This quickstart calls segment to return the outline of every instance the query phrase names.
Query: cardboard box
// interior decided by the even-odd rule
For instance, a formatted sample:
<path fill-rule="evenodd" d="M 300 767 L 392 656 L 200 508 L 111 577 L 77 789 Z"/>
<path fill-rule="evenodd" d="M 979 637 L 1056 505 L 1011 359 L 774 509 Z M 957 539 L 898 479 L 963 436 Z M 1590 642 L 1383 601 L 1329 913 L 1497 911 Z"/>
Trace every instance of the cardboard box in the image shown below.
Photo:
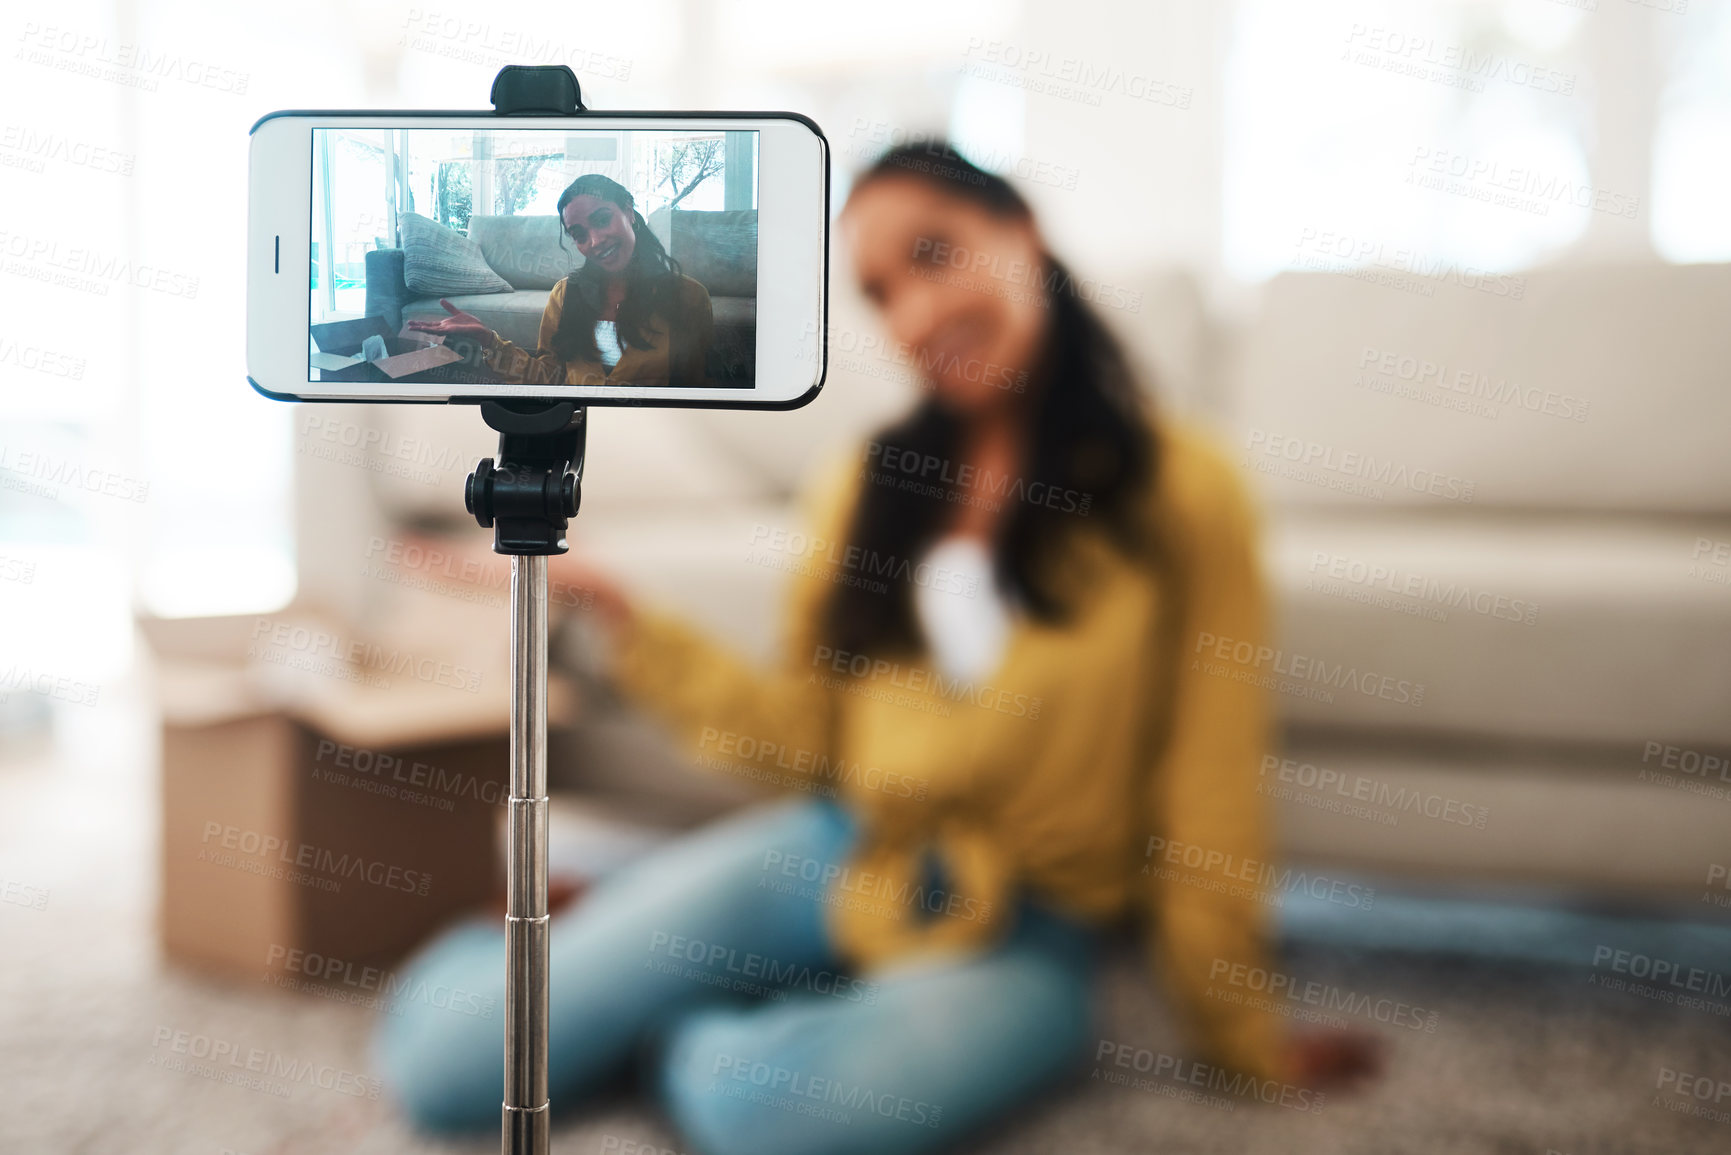
<path fill-rule="evenodd" d="M 293 963 L 313 956 L 343 975 L 389 966 L 443 925 L 486 904 L 503 885 L 500 840 L 508 792 L 509 686 L 495 676 L 477 693 L 413 677 L 382 685 L 318 672 L 309 679 L 288 678 L 258 642 L 260 617 L 141 621 L 155 654 L 163 717 L 160 936 L 167 957 L 186 966 L 252 981 L 276 970 L 287 985 L 303 987 L 310 977 Z M 329 620 L 308 611 L 284 611 L 267 620 L 293 630 L 330 631 Z M 568 687 L 550 692 L 569 708 Z"/>
<path fill-rule="evenodd" d="M 321 381 L 371 381 L 402 380 L 464 359 L 458 351 L 445 343 L 443 337 L 403 328 L 393 336 L 386 318 L 377 315 L 310 326 L 310 333 L 320 352 L 312 355 L 310 365 L 319 371 Z M 361 357 L 362 345 L 371 336 L 383 337 L 388 356 L 370 363 Z"/>

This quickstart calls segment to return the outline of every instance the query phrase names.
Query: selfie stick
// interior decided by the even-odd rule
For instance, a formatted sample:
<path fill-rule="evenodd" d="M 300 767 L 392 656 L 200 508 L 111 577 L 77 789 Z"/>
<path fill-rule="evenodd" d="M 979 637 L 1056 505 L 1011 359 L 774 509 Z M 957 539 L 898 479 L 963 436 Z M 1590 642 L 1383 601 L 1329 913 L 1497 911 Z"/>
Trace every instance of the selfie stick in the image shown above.
<path fill-rule="evenodd" d="M 551 404 L 485 400 L 480 403 L 481 418 L 500 435 L 497 461 L 484 458 L 465 482 L 465 506 L 483 528 L 494 529 L 494 552 L 512 557 L 510 645 L 512 692 L 509 747 L 510 795 L 508 801 L 504 1077 L 501 1148 L 503 1155 L 547 1155 L 549 1148 L 548 1042 L 549 1030 L 548 802 L 546 784 L 548 608 L 547 556 L 567 552 L 565 530 L 578 509 L 586 439 L 586 409 L 568 400 Z M 491 97 L 497 115 L 574 115 L 584 110 L 576 77 L 567 65 L 505 66 L 494 80 Z"/>

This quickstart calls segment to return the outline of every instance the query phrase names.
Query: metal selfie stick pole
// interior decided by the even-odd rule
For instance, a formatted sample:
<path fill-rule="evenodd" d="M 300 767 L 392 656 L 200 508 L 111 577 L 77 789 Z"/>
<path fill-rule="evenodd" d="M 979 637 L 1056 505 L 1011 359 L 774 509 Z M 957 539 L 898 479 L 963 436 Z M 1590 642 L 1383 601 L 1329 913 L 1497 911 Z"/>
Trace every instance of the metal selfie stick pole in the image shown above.
<path fill-rule="evenodd" d="M 505 1066 L 502 1132 L 503 1155 L 544 1155 L 549 1149 L 548 1049 L 549 947 L 546 766 L 548 610 L 547 556 L 567 552 L 566 527 L 579 508 L 580 478 L 586 443 L 586 410 L 566 401 L 543 409 L 490 401 L 481 403 L 482 418 L 501 433 L 498 460 L 484 458 L 466 480 L 465 505 L 483 527 L 494 529 L 494 551 L 512 557 L 510 773 L 507 836 L 507 963 L 505 997 Z"/>
<path fill-rule="evenodd" d="M 581 474 L 586 444 L 586 410 L 574 403 L 489 401 L 480 403 L 482 418 L 500 434 L 498 460 L 483 459 L 465 483 L 465 506 L 483 528 L 494 528 L 494 551 L 512 557 L 511 642 L 510 796 L 508 805 L 504 1086 L 501 1145 L 502 1155 L 545 1155 L 549 1150 L 548 1036 L 549 1026 L 548 802 L 546 790 L 548 605 L 547 556 L 567 552 L 566 527 L 579 508 Z M 496 113 L 509 116 L 574 115 L 583 110 L 576 78 L 567 66 L 506 66 L 496 77 L 491 95 Z"/>

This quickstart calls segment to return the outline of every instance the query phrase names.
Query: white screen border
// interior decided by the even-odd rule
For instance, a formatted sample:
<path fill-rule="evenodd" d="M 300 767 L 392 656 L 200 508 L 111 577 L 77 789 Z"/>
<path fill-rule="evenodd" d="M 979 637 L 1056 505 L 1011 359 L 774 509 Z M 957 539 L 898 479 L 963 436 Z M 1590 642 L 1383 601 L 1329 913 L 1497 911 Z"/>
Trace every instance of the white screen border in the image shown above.
<path fill-rule="evenodd" d="M 595 404 L 786 408 L 806 402 L 821 388 L 827 366 L 823 339 L 827 321 L 828 190 L 829 158 L 827 141 L 811 122 L 783 113 L 586 114 L 574 117 L 502 117 L 481 113 L 294 112 L 273 114 L 256 124 L 251 141 L 248 255 L 248 379 L 263 393 L 285 399 L 360 401 L 476 401 L 489 398 L 572 399 Z M 491 129 L 506 131 L 673 130 L 692 128 L 759 132 L 758 175 L 759 236 L 756 383 L 749 388 L 705 387 L 514 385 L 507 388 L 477 386 L 474 393 L 453 393 L 447 384 L 393 383 L 386 388 L 370 383 L 312 381 L 306 359 L 307 271 L 311 260 L 312 130 L 316 128 Z"/>

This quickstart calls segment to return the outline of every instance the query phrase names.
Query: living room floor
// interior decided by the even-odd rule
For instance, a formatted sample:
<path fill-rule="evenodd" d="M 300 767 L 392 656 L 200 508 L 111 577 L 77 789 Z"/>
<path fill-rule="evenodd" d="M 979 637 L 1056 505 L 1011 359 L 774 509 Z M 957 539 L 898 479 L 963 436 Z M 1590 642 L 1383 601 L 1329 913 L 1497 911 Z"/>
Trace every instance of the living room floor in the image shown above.
<path fill-rule="evenodd" d="M 1618 1151 L 1721 1152 L 1731 1149 L 1731 1115 L 1684 1114 L 1690 1101 L 1658 1090 L 1665 1069 L 1731 1079 L 1727 1008 L 1687 1009 L 1598 985 L 1590 968 L 1568 963 L 1597 942 L 1640 943 L 1692 959 L 1731 959 L 1731 937 L 1720 927 L 1649 924 L 1582 915 L 1427 905 L 1384 894 L 1385 919 L 1346 918 L 1339 910 L 1289 909 L 1286 970 L 1353 994 L 1407 1005 L 1398 1025 L 1355 1019 L 1388 1040 L 1385 1077 L 1363 1092 L 1329 1096 L 1321 1111 L 1180 1099 L 1185 1084 L 1154 1078 L 1140 1088 L 1093 1078 L 1094 1068 L 967 1147 L 968 1155 L 1133 1152 L 1597 1153 Z M 370 1011 L 252 983 L 214 982 L 167 967 L 158 956 L 153 925 L 156 822 L 153 719 L 141 701 L 121 694 L 104 706 L 124 722 L 66 734 L 57 747 L 0 750 L 0 878 L 49 888 L 45 909 L 0 903 L 0 1122 L 0 1150 L 62 1153 L 293 1155 L 339 1151 L 360 1155 L 497 1152 L 496 1136 L 444 1143 L 410 1133 L 388 1104 L 300 1083 L 282 1097 L 159 1066 L 162 1031 L 183 1031 L 366 1075 Z M 646 1105 L 624 1093 L 605 1107 L 557 1111 L 553 1147 L 560 1153 L 681 1152 L 681 1144 Z M 1100 1038 L 1171 1052 L 1178 1036 L 1128 954 L 1110 967 L 1100 1000 Z M 1441 950 L 1476 933 L 1477 954 Z"/>

